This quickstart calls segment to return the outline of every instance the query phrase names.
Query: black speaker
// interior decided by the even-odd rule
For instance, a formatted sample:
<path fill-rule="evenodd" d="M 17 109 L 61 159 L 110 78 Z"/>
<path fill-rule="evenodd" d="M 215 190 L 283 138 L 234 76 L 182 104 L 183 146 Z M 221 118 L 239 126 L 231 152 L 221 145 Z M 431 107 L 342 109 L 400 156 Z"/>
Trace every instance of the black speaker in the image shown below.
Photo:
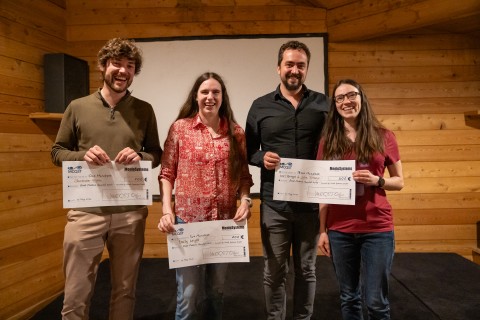
<path fill-rule="evenodd" d="M 52 113 L 63 113 L 70 102 L 75 99 L 89 94 L 89 67 L 87 61 L 62 53 L 44 54 L 44 82 L 45 104 L 45 112 Z"/>
<path fill-rule="evenodd" d="M 477 248 L 480 248 L 480 221 L 477 221 L 476 225 L 477 235 Z"/>

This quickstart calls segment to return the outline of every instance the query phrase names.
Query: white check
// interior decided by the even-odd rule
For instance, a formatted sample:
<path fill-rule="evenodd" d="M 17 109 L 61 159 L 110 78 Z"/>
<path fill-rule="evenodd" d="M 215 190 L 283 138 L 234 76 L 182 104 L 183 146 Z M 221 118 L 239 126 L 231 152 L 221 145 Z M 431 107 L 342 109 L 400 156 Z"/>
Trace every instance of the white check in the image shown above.
<path fill-rule="evenodd" d="M 169 269 L 203 264 L 218 263 L 243 262 L 249 262 L 248 230 L 246 220 L 240 222 L 236 222 L 232 220 L 220 220 L 213 221 L 179 224 L 174 225 L 176 231 L 167 235 L 167 242 L 169 262 Z"/>
<path fill-rule="evenodd" d="M 315 203 L 355 205 L 356 184 L 351 175 L 355 169 L 355 160 L 338 160 L 334 161 L 326 160 L 306 160 L 286 158 L 282 158 L 275 172 L 274 190 L 273 199 L 278 200 Z"/>
<path fill-rule="evenodd" d="M 85 161 L 63 161 L 62 166 L 63 188 L 63 208 L 95 207 L 125 205 L 152 205 L 152 174 L 151 161 L 141 161 L 137 163 L 129 165 L 122 165 L 114 162 L 108 163 L 102 166 L 94 165 L 90 165 Z"/>

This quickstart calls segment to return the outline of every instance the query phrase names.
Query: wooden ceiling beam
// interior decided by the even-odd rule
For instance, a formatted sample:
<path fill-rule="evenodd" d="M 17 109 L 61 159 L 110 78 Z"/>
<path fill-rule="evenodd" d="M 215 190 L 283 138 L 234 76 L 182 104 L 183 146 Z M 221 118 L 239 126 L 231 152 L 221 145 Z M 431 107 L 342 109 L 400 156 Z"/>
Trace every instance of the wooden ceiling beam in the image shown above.
<path fill-rule="evenodd" d="M 313 6 L 320 8 L 331 9 L 335 8 L 358 1 L 359 0 L 305 0 L 308 2 Z"/>
<path fill-rule="evenodd" d="M 480 13 L 480 1 L 476 0 L 464 0 L 460 1 L 444 0 L 421 0 L 419 1 L 403 1 L 404 6 L 399 6 L 397 1 L 382 2 L 378 5 L 367 6 L 363 5 L 360 6 L 358 2 L 347 5 L 337 9 L 332 9 L 327 12 L 327 21 L 329 41 L 337 42 L 363 40 L 414 29 L 449 22 L 455 19 L 475 15 Z"/>

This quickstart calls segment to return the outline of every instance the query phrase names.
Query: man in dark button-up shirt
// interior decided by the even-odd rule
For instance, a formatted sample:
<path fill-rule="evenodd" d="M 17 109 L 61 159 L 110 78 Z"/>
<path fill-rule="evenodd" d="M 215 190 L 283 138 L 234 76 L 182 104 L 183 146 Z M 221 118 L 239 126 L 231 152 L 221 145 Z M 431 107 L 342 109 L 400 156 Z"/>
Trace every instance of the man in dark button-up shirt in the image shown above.
<path fill-rule="evenodd" d="M 261 168 L 261 228 L 263 248 L 265 258 L 264 283 L 267 319 L 286 319 L 286 293 L 285 289 L 290 253 L 292 249 L 295 275 L 293 319 L 310 319 L 312 315 L 316 284 L 315 267 L 319 229 L 318 204 L 273 200 L 273 192 L 275 167 L 279 164 L 281 158 L 315 159 L 317 147 L 329 106 L 326 95 L 307 89 L 304 84 L 310 59 L 310 51 L 306 45 L 297 41 L 289 41 L 280 47 L 277 70 L 281 81 L 276 90 L 255 100 L 252 105 L 247 118 L 246 131 L 248 160 L 251 164 Z"/>

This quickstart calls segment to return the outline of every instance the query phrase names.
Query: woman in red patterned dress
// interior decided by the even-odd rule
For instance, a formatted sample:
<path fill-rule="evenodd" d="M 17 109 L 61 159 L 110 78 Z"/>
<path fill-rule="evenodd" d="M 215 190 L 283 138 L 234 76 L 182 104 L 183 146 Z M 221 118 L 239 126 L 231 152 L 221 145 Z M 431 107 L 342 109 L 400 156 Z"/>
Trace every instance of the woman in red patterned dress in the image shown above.
<path fill-rule="evenodd" d="M 175 232 L 174 224 L 231 219 L 238 221 L 250 218 L 251 200 L 249 196 L 250 188 L 253 184 L 247 163 L 244 131 L 235 121 L 224 82 L 218 74 L 207 72 L 198 77 L 168 134 L 161 163 L 160 182 L 163 206 L 163 214 L 158 226 L 162 232 Z M 223 289 L 228 264 L 217 263 L 180 268 L 176 268 L 177 295 L 176 320 L 195 319 L 205 315 L 207 319 L 221 319 L 223 302 Z M 175 206 L 172 212 L 172 191 L 175 186 Z M 237 196 L 242 200 L 237 209 Z"/>

